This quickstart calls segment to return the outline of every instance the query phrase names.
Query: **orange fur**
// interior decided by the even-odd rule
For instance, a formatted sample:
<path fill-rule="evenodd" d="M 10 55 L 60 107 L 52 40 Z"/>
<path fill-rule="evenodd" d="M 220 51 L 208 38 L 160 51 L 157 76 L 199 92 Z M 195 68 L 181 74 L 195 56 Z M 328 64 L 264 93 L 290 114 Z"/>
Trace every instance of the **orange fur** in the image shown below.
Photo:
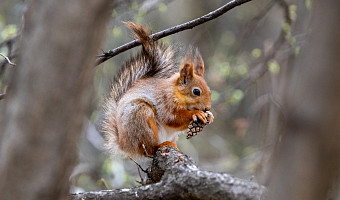
<path fill-rule="evenodd" d="M 154 137 L 157 142 L 158 140 L 158 130 L 156 122 L 154 118 L 152 117 L 153 118 L 149 118 L 148 123 L 149 126 L 154 134 Z"/>
<path fill-rule="evenodd" d="M 105 110 L 105 119 L 103 128 L 108 142 L 107 146 L 112 150 L 115 145 L 126 155 L 131 157 L 142 156 L 148 154 L 153 156 L 158 148 L 164 146 L 173 146 L 177 148 L 176 143 L 178 132 L 186 129 L 194 115 L 203 122 L 207 120 L 206 116 L 204 112 L 210 110 L 211 106 L 210 97 L 210 91 L 203 77 L 204 71 L 204 63 L 202 58 L 198 51 L 193 52 L 188 52 L 178 72 L 175 72 L 173 53 L 170 49 L 158 44 L 149 37 L 148 32 L 139 25 L 128 22 L 126 24 L 143 45 L 143 50 L 141 54 L 131 59 L 119 73 L 111 88 L 110 98 L 106 99 Z"/>
<path fill-rule="evenodd" d="M 159 149 L 161 147 L 168 146 L 172 146 L 175 147 L 179 152 L 179 150 L 176 144 L 172 142 L 166 141 L 162 143 L 159 145 Z"/>

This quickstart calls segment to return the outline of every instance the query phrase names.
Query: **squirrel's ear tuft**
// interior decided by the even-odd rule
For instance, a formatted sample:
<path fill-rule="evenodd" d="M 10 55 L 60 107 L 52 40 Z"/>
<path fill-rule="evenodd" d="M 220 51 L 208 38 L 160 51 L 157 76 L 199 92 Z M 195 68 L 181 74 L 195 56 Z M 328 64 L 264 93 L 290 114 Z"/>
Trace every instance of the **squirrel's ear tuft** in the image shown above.
<path fill-rule="evenodd" d="M 180 68 L 179 72 L 180 74 L 180 81 L 182 84 L 186 84 L 190 82 L 192 80 L 194 71 L 193 66 L 193 61 L 192 56 L 191 54 L 187 54 L 184 60 L 184 62 Z"/>
<path fill-rule="evenodd" d="M 198 50 L 198 49 L 195 50 L 194 61 L 194 71 L 196 75 L 203 77 L 204 71 L 204 62 Z"/>

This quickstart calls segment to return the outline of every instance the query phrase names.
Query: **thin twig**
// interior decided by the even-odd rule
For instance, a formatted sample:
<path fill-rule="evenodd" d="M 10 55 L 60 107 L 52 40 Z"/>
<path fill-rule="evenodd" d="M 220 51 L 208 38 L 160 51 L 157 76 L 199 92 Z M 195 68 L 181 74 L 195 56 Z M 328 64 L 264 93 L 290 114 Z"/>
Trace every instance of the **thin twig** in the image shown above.
<path fill-rule="evenodd" d="M 10 61 L 10 59 L 6 56 L 4 54 L 0 53 L 0 56 L 4 57 L 9 64 L 13 66 L 17 65 L 16 64 Z"/>
<path fill-rule="evenodd" d="M 232 0 L 223 6 L 205 15 L 190 21 L 170 28 L 151 35 L 150 37 L 155 41 L 162 38 L 185 30 L 194 28 L 194 27 L 199 25 L 216 18 L 222 15 L 233 8 L 250 1 L 253 1 L 251 0 Z M 96 66 L 115 56 L 127 50 L 135 47 L 141 44 L 138 40 L 134 40 L 114 49 L 97 56 L 99 57 L 97 59 Z"/>
<path fill-rule="evenodd" d="M 136 162 L 135 160 L 130 157 L 128 158 L 133 161 L 144 173 L 147 173 L 147 170 L 143 169 L 141 165 Z"/>
<path fill-rule="evenodd" d="M 141 180 L 142 181 L 137 181 L 136 179 L 136 182 L 142 185 L 146 185 L 146 182 L 145 182 L 143 177 L 142 176 L 140 172 L 140 168 L 137 167 L 137 169 L 139 176 Z"/>
<path fill-rule="evenodd" d="M 250 22 L 246 23 L 243 27 L 243 32 L 238 34 L 238 43 L 234 55 L 237 55 L 233 57 L 236 58 L 237 58 L 239 54 L 245 50 L 241 47 L 247 46 L 245 44 L 252 38 L 250 37 L 252 33 L 253 33 L 255 29 L 259 24 L 264 19 L 271 9 L 275 6 L 278 1 L 279 0 L 271 0 L 258 14 L 258 15 L 253 18 Z M 232 62 L 236 62 L 234 60 L 233 58 Z"/>
<path fill-rule="evenodd" d="M 153 158 L 153 156 L 148 154 L 148 153 L 144 144 L 142 144 L 142 147 L 144 151 L 146 157 L 151 158 Z"/>
<path fill-rule="evenodd" d="M 279 50 L 283 45 L 287 43 L 286 38 L 286 34 L 285 30 L 282 29 L 279 36 L 278 37 L 273 46 L 266 57 L 258 64 L 259 68 L 257 71 L 258 71 L 255 75 L 251 76 L 248 77 L 240 81 L 236 84 L 235 88 L 238 88 L 244 91 L 248 89 L 254 83 L 255 83 L 265 75 L 268 70 L 267 64 L 271 59 L 275 58 L 278 52 L 278 48 Z M 285 22 L 289 24 L 289 26 L 292 26 L 293 21 L 290 19 L 289 14 L 289 7 L 285 0 L 279 0 L 279 4 L 282 8 L 284 12 L 284 16 Z"/>

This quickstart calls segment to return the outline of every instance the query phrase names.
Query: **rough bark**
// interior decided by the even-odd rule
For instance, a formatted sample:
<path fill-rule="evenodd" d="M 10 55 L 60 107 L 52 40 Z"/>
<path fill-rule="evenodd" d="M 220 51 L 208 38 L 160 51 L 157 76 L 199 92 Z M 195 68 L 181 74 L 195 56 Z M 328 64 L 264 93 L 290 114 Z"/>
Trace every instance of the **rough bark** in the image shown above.
<path fill-rule="evenodd" d="M 340 60 L 340 27 L 337 25 L 340 20 L 340 1 L 335 1 L 327 0 L 325 1 L 313 1 L 313 6 L 314 10 L 312 20 L 311 33 L 306 42 L 306 46 L 301 50 L 294 67 L 291 80 L 287 81 L 288 89 L 285 94 L 286 114 L 287 122 L 282 133 L 282 142 L 273 165 L 277 168 L 273 171 L 270 191 L 272 199 L 284 200 L 288 199 L 293 200 L 299 200 L 303 199 L 314 200 L 326 199 L 331 189 L 334 182 L 337 178 L 340 170 L 340 99 L 340 70 L 339 66 Z"/>
<path fill-rule="evenodd" d="M 157 152 L 150 166 L 147 170 L 149 179 L 158 182 L 149 185 L 137 187 L 129 189 L 110 190 L 73 194 L 69 196 L 69 200 L 95 199 L 99 200 L 120 199 L 203 199 L 217 199 L 240 200 L 257 200 L 264 199 L 266 189 L 262 186 L 250 181 L 239 179 L 227 174 L 222 173 L 218 173 L 201 170 L 196 166 L 190 157 L 179 152 L 174 147 L 162 147 Z"/>
<path fill-rule="evenodd" d="M 12 81 L 5 99 L 0 102 L 1 111 L 0 124 L 0 139 L 1 143 L 0 162 L 0 187 L 1 199 L 24 199 L 29 200 L 65 198 L 69 190 L 67 183 L 77 158 L 76 149 L 77 140 L 82 129 L 84 117 L 89 106 L 89 101 L 92 94 L 91 88 L 93 72 L 94 58 L 99 48 L 105 29 L 105 25 L 110 15 L 112 0 L 75 0 L 71 1 L 65 0 L 31 0 L 25 15 L 25 23 L 19 47 L 19 56 Z"/>

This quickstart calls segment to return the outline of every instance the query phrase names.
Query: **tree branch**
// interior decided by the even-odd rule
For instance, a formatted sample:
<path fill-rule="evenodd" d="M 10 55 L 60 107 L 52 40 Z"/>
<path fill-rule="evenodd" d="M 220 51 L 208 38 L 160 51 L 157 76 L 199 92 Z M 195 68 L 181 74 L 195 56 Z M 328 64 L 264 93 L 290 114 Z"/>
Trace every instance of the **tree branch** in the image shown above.
<path fill-rule="evenodd" d="M 170 28 L 151 35 L 151 38 L 156 41 L 162 38 L 185 30 L 194 28 L 194 27 L 216 18 L 222 15 L 233 8 L 250 1 L 252 0 L 232 0 L 223 6 L 205 15 L 190 21 Z M 114 49 L 97 56 L 99 57 L 97 59 L 96 66 L 115 56 L 127 50 L 135 47 L 141 44 L 138 40 L 134 40 Z"/>
<path fill-rule="evenodd" d="M 190 157 L 179 152 L 174 147 L 162 147 L 157 152 L 155 157 L 153 158 L 151 166 L 147 169 L 149 180 L 160 181 L 154 184 L 127 189 L 110 190 L 73 194 L 69 196 L 69 200 L 94 199 L 99 199 L 103 200 L 114 199 L 220 199 L 239 200 L 243 199 L 252 200 L 257 200 L 264 199 L 266 192 L 265 187 L 253 182 L 236 178 L 224 173 L 218 173 L 200 170 L 194 163 Z"/>

